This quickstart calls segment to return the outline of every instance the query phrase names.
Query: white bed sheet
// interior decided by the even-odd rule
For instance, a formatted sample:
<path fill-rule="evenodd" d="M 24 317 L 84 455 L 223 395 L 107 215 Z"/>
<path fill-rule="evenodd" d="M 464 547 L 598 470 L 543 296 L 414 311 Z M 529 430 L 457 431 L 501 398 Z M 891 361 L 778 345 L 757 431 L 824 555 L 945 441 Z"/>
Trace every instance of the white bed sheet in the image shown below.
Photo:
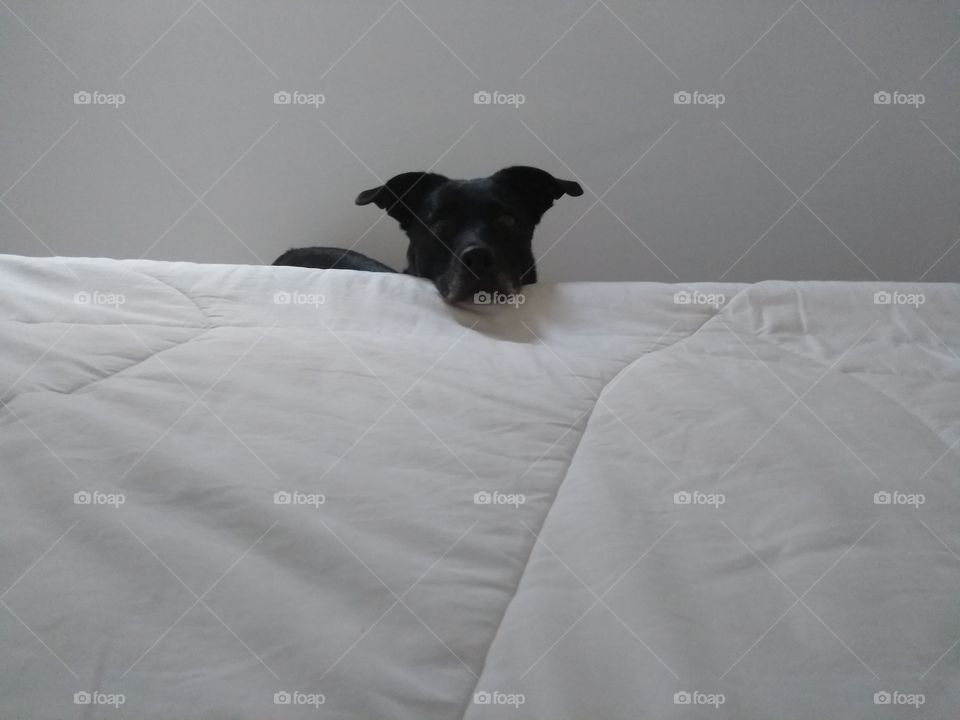
<path fill-rule="evenodd" d="M 454 310 L 443 304 L 430 284 L 409 277 L 293 268 L 0 256 L 0 717 L 5 718 L 675 718 L 953 718 L 960 707 L 960 357 L 960 286 L 767 282 L 754 285 L 566 284 L 528 287 L 523 305 Z"/>

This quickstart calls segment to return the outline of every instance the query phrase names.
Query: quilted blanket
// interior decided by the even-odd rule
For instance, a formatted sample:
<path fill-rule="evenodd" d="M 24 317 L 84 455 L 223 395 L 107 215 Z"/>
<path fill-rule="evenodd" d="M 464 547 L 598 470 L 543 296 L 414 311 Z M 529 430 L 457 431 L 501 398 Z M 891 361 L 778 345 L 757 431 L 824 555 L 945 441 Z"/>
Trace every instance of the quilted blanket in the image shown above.
<path fill-rule="evenodd" d="M 518 297 L 490 296 L 468 309 L 447 307 L 425 281 L 403 276 L 291 268 L 0 256 L 0 718 L 50 718 L 571 718 L 954 718 L 960 705 L 960 293 L 958 285 L 766 282 L 752 285 L 624 283 L 537 285 Z"/>

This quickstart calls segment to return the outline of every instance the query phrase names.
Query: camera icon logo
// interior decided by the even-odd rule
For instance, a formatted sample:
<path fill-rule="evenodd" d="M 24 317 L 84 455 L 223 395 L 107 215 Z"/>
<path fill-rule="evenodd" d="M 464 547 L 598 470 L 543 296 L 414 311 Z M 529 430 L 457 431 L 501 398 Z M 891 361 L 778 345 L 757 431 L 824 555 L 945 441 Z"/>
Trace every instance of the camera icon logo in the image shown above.
<path fill-rule="evenodd" d="M 875 105 L 889 105 L 892 101 L 892 97 L 890 93 L 886 91 L 880 91 L 875 93 L 874 92 L 873 100 Z"/>
<path fill-rule="evenodd" d="M 92 697 L 90 693 L 85 691 L 80 691 L 73 694 L 73 700 L 74 704 L 79 705 L 89 705 L 92 701 Z"/>
<path fill-rule="evenodd" d="M 690 492 L 686 491 L 681 491 L 674 494 L 673 499 L 674 505 L 688 505 L 692 503 L 692 496 Z"/>
<path fill-rule="evenodd" d="M 690 93 L 686 91 L 679 91 L 673 94 L 673 100 L 674 104 L 679 105 L 687 105 L 692 103 L 692 97 Z"/>
<path fill-rule="evenodd" d="M 75 293 L 73 297 L 75 304 L 82 305 L 86 305 L 90 304 L 91 300 L 90 293 L 84 291 L 80 291 Z"/>
<path fill-rule="evenodd" d="M 479 491 L 474 494 L 473 498 L 474 504 L 481 505 L 488 505 L 492 503 L 492 496 L 490 492 L 484 491 Z"/>
<path fill-rule="evenodd" d="M 473 94 L 473 100 L 474 104 L 479 105 L 488 105 L 492 103 L 492 94 L 487 91 L 479 91 Z"/>
<path fill-rule="evenodd" d="M 681 305 L 687 305 L 692 303 L 692 297 L 691 293 L 685 290 L 682 290 L 675 293 L 673 297 L 674 304 Z"/>
<path fill-rule="evenodd" d="M 475 704 L 480 705 L 487 705 L 491 704 L 492 699 L 490 693 L 486 691 L 481 691 L 474 693 L 473 699 Z"/>
<path fill-rule="evenodd" d="M 480 291 L 474 294 L 474 303 L 480 305 L 487 305 L 491 304 L 492 300 L 492 294 L 486 291 Z"/>
<path fill-rule="evenodd" d="M 892 303 L 892 296 L 890 292 L 884 291 L 879 291 L 874 294 L 873 298 L 874 300 L 874 304 L 881 305 L 888 305 Z"/>
<path fill-rule="evenodd" d="M 284 491 L 279 491 L 274 494 L 274 504 L 281 505 L 288 505 L 292 503 L 292 497 L 291 493 Z"/>
<path fill-rule="evenodd" d="M 273 697 L 274 704 L 279 705 L 288 705 L 292 703 L 292 697 L 290 693 L 285 691 L 275 692 Z"/>
<path fill-rule="evenodd" d="M 92 93 L 85 91 L 79 91 L 74 93 L 73 98 L 74 104 L 79 105 L 87 105 L 92 103 Z"/>
<path fill-rule="evenodd" d="M 686 691 L 680 691 L 675 693 L 674 692 L 673 701 L 675 705 L 687 705 L 691 704 L 692 698 L 690 693 Z"/>
<path fill-rule="evenodd" d="M 884 691 L 879 691 L 874 694 L 873 699 L 875 705 L 889 705 L 892 701 L 892 697 L 890 692 Z"/>
<path fill-rule="evenodd" d="M 286 91 L 279 91 L 274 93 L 273 97 L 273 101 L 275 105 L 288 105 L 292 103 L 292 96 L 290 92 Z"/>
<path fill-rule="evenodd" d="M 279 305 L 287 305 L 291 304 L 292 300 L 291 293 L 284 291 L 280 291 L 273 294 L 273 303 Z"/>
<path fill-rule="evenodd" d="M 73 498 L 74 504 L 79 505 L 87 505 L 91 504 L 92 500 L 92 496 L 90 492 L 84 491 L 81 491 L 74 493 Z"/>
<path fill-rule="evenodd" d="M 892 503 L 892 493 L 885 491 L 875 492 L 873 499 L 875 505 L 888 505 Z"/>

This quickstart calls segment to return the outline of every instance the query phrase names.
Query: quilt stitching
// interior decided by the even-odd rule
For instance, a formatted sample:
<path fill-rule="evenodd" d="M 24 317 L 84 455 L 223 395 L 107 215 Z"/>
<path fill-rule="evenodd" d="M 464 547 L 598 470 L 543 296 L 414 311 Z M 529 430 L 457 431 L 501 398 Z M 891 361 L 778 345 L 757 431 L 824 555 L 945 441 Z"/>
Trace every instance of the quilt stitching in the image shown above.
<path fill-rule="evenodd" d="M 926 376 L 900 373 L 889 371 L 883 372 L 875 369 L 853 370 L 845 371 L 837 367 L 834 371 L 887 398 L 914 418 L 947 446 L 952 445 L 951 441 L 943 437 L 941 432 L 901 401 L 867 381 L 863 376 L 877 375 L 885 377 L 912 378 L 913 379 L 947 381 L 945 377 L 936 375 Z M 749 334 L 761 343 L 773 348 L 786 355 L 804 360 L 812 363 L 823 368 L 827 363 L 786 348 L 773 341 L 758 335 L 750 329 L 735 323 L 728 323 L 732 326 Z"/>
<path fill-rule="evenodd" d="M 217 327 L 210 324 L 211 319 L 197 302 L 183 291 L 170 283 L 140 270 L 133 271 L 168 287 L 178 293 L 191 302 L 207 323 L 206 327 L 193 336 L 156 351 L 126 366 L 104 376 L 82 384 L 62 394 L 71 395 L 84 390 L 96 384 L 110 379 L 144 363 L 164 352 L 180 347 L 196 339 Z M 29 391 L 11 397 L 9 403 L 22 395 L 29 394 Z M 104 325 L 107 323 L 97 323 L 97 325 Z M 108 323 L 113 326 L 118 323 Z M 174 327 L 188 327 L 180 325 Z"/>
<path fill-rule="evenodd" d="M 136 361 L 102 377 L 96 378 L 80 385 L 65 392 L 56 394 L 72 395 L 88 388 L 98 383 L 112 378 L 144 363 L 160 354 L 183 346 L 210 331 L 216 329 L 216 327 L 210 327 L 185 340 L 179 341 L 167 347 L 157 350 L 142 358 Z M 3 404 L 8 404 L 23 396 L 39 392 L 55 392 L 47 390 L 30 390 L 16 394 Z"/>
<path fill-rule="evenodd" d="M 167 281 L 138 269 L 134 271 L 143 276 L 156 281 L 170 288 L 181 295 L 193 304 L 204 319 L 209 323 L 211 319 L 200 305 L 196 301 L 195 299 L 179 288 Z"/>
<path fill-rule="evenodd" d="M 587 433 L 590 421 L 607 388 L 627 372 L 639 361 L 653 354 L 666 350 L 692 338 L 720 314 L 716 313 L 705 319 L 702 323 L 687 334 L 663 346 L 644 353 L 626 362 L 624 366 L 602 385 L 593 402 L 585 419 L 582 433 L 574 446 L 556 489 L 554 496 L 544 514 L 543 519 L 537 531 L 537 538 L 546 525 L 578 453 L 581 444 Z M 529 552 L 521 570 L 517 581 L 486 650 L 477 678 L 467 697 L 467 702 L 460 720 L 465 719 L 485 668 L 491 651 L 499 634 L 510 608 L 518 593 L 536 547 L 537 541 L 535 538 L 531 543 Z"/>
<path fill-rule="evenodd" d="M 908 407 L 900 400 L 881 389 L 873 385 L 863 378 L 857 375 L 870 375 L 870 372 L 847 372 L 845 375 L 860 384 L 883 396 L 898 406 L 933 434 L 943 444 L 945 448 L 950 448 L 956 443 L 956 439 L 952 442 L 941 434 L 941 432 L 934 427 L 914 410 Z M 884 377 L 889 374 L 883 373 Z"/>
<path fill-rule="evenodd" d="M 892 372 L 882 372 L 875 370 L 851 370 L 845 371 L 837 367 L 833 371 L 886 398 L 895 404 L 912 417 L 932 434 L 948 449 L 955 442 L 943 436 L 942 432 L 937 429 L 915 411 L 907 406 L 900 400 L 879 388 L 873 385 L 861 376 L 878 375 L 886 377 L 900 377 L 905 378 L 946 380 L 943 376 L 922 376 Z M 750 335 L 758 341 L 782 353 L 786 356 L 799 359 L 813 364 L 819 367 L 827 367 L 826 362 L 786 348 L 775 342 L 759 335 L 750 328 L 724 319 L 728 325 Z M 689 339 L 693 334 L 682 339 Z"/>
<path fill-rule="evenodd" d="M 769 339 L 757 334 L 753 329 L 728 320 L 724 320 L 730 326 L 749 334 L 761 342 L 787 355 L 808 361 L 820 367 L 828 366 L 828 361 L 824 361 L 787 348 L 773 340 Z M 917 374 L 878 370 L 874 368 L 869 369 L 844 371 L 839 369 L 834 370 L 844 374 L 861 373 L 910 378 L 925 380 L 946 380 L 945 376 L 933 374 Z"/>
<path fill-rule="evenodd" d="M 216 328 L 210 327 L 189 338 L 153 352 L 142 358 L 126 366 L 104 376 L 90 381 L 70 390 L 64 394 L 71 395 L 87 389 L 96 384 L 113 378 L 133 368 L 137 367 L 161 354 L 174 349 L 179 348 Z"/>
<path fill-rule="evenodd" d="M 826 367 L 830 361 L 824 361 L 787 348 L 774 340 L 760 335 L 753 329 L 729 319 L 730 311 L 733 301 L 757 287 L 774 283 L 778 281 L 766 281 L 747 286 L 733 296 L 714 317 L 725 317 L 724 322 L 751 335 L 761 342 L 777 349 L 786 354 L 809 361 L 821 367 Z M 914 377 L 918 379 L 943 379 L 943 376 L 915 375 L 908 375 L 903 373 L 885 372 L 872 369 L 863 371 L 872 374 L 883 374 L 901 377 Z M 791 283 L 795 291 L 798 283 Z"/>

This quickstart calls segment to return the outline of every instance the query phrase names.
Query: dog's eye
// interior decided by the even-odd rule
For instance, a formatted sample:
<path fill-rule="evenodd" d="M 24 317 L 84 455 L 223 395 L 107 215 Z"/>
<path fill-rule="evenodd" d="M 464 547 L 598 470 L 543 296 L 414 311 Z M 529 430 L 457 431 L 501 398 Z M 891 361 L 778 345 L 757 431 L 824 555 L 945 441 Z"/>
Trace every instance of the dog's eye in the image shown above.
<path fill-rule="evenodd" d="M 512 227 L 516 224 L 516 220 L 513 216 L 504 214 L 500 216 L 497 221 L 501 225 L 505 227 Z"/>
<path fill-rule="evenodd" d="M 440 220 L 433 223 L 430 227 L 432 233 L 437 236 L 442 236 L 449 233 L 451 226 L 450 220 Z"/>

